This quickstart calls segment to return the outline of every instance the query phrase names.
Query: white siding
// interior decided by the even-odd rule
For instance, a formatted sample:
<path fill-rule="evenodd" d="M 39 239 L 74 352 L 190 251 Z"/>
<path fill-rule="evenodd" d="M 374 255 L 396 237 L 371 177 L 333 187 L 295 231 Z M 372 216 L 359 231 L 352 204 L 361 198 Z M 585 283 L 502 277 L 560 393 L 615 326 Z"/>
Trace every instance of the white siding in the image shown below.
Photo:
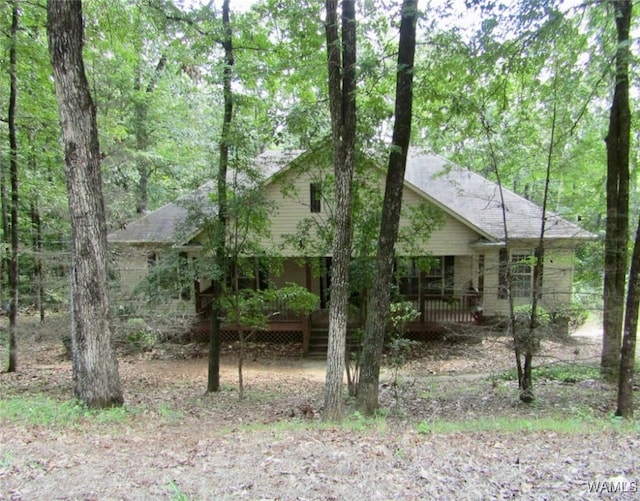
<path fill-rule="evenodd" d="M 542 296 L 540 300 L 540 305 L 549 311 L 553 311 L 557 306 L 571 301 L 573 272 L 573 259 L 574 253 L 572 249 L 560 247 L 549 247 L 545 252 L 542 286 Z M 498 298 L 499 268 L 499 251 L 496 247 L 484 250 L 485 260 L 484 287 L 483 302 L 485 315 L 490 316 L 509 315 L 509 310 L 508 300 Z M 534 247 L 521 244 L 513 249 L 516 251 L 532 251 Z M 529 304 L 531 300 L 524 298 L 514 298 L 514 305 Z"/>
<path fill-rule="evenodd" d="M 269 184 L 266 189 L 267 199 L 273 202 L 276 208 L 271 221 L 271 239 L 261 242 L 263 246 L 277 249 L 285 256 L 293 256 L 301 254 L 299 250 L 286 242 L 286 237 L 297 234 L 300 226 L 305 224 L 311 233 L 316 236 L 315 229 L 325 224 L 328 210 L 327 204 L 323 202 L 321 213 L 311 213 L 309 202 L 310 193 L 309 184 L 318 180 L 318 176 L 307 173 L 298 173 L 292 169 L 283 177 L 281 182 Z M 443 213 L 444 224 L 430 236 L 426 234 L 420 245 L 424 249 L 420 254 L 447 255 L 468 255 L 472 253 L 471 244 L 479 239 L 479 235 L 453 217 Z M 416 207 L 425 202 L 423 198 L 411 189 L 404 188 L 404 209 L 400 224 L 403 229 L 410 225 L 407 214 L 410 207 Z M 380 175 L 379 187 L 382 194 L 384 187 L 384 180 Z M 407 251 L 399 244 L 398 253 L 402 254 Z M 313 224 L 306 224 L 305 221 L 313 221 Z M 420 227 L 415 230 L 420 236 Z M 323 253 L 325 255 L 329 255 L 328 251 Z"/>
<path fill-rule="evenodd" d="M 127 249 L 119 249 L 118 254 L 116 268 L 118 271 L 119 296 L 129 297 L 133 292 L 136 286 L 145 278 L 148 273 L 148 258 L 147 256 L 149 251 L 129 248 Z"/>
<path fill-rule="evenodd" d="M 320 213 L 311 213 L 310 208 L 310 183 L 316 179 L 308 173 L 299 174 L 294 171 L 290 171 L 283 177 L 281 182 L 269 184 L 266 188 L 266 198 L 273 202 L 276 208 L 271 221 L 271 240 L 261 242 L 263 246 L 278 249 L 285 256 L 295 256 L 300 254 L 299 250 L 286 242 L 286 237 L 297 234 L 299 225 L 308 219 L 313 220 L 318 225 L 324 225 L 327 216 L 326 209 L 326 204 L 322 203 L 322 209 Z"/>

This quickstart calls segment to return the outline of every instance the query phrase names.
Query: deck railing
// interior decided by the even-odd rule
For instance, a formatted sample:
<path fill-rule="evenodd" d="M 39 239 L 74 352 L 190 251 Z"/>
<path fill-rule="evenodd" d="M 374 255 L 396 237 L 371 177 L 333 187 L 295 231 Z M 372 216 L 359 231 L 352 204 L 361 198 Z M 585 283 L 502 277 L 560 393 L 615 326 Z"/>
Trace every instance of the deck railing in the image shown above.
<path fill-rule="evenodd" d="M 416 323 L 467 323 L 479 320 L 482 314 L 481 299 L 477 294 L 458 294 L 454 295 L 425 295 L 420 299 L 408 299 L 420 313 Z M 269 316 L 270 322 L 279 324 L 289 322 L 294 323 L 303 321 L 306 317 L 295 313 L 288 308 L 285 300 L 276 300 L 266 304 L 264 310 Z M 210 307 L 211 295 L 206 293 L 201 295 L 200 302 L 200 312 L 204 312 Z"/>
<path fill-rule="evenodd" d="M 449 296 L 433 295 L 425 295 L 422 304 L 420 319 L 423 322 L 452 323 L 461 323 L 472 322 L 478 320 L 482 312 L 480 299 L 477 294 L 458 294 Z"/>

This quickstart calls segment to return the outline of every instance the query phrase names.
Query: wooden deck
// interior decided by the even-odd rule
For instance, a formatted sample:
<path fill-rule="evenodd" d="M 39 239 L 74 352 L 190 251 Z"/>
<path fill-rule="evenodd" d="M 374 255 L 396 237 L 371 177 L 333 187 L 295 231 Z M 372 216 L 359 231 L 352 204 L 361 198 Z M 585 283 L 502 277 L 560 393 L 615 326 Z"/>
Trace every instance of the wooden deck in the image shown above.
<path fill-rule="evenodd" d="M 271 316 L 267 328 L 254 333 L 254 340 L 265 342 L 302 342 L 302 356 L 307 356 L 312 348 L 323 346 L 328 330 L 329 319 L 328 310 L 318 310 L 307 316 L 295 315 L 282 304 L 275 304 L 266 306 L 265 312 Z M 441 333 L 446 325 L 477 323 L 482 318 L 477 295 L 463 294 L 456 296 L 423 296 L 420 305 L 413 301 L 420 314 L 417 320 L 408 324 L 406 331 L 408 335 L 421 339 Z M 204 293 L 196 297 L 196 307 L 199 318 L 198 327 L 201 336 L 208 336 L 209 329 L 208 320 L 210 313 L 211 295 Z M 223 341 L 228 342 L 236 340 L 238 335 L 238 325 L 225 324 L 223 328 Z M 362 319 L 352 318 L 349 323 L 350 330 L 363 327 Z"/>

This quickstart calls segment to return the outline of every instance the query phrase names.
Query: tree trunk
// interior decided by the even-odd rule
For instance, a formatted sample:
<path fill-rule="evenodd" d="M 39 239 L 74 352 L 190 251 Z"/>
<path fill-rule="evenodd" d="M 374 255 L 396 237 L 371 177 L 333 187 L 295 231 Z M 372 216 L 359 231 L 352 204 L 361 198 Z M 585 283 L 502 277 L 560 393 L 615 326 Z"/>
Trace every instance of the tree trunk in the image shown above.
<path fill-rule="evenodd" d="M 138 173 L 138 181 L 136 185 L 136 214 L 142 214 L 146 213 L 148 205 L 148 186 L 152 171 L 149 165 L 149 160 L 141 154 L 147 151 L 149 143 L 149 131 L 147 126 L 149 107 L 148 96 L 152 94 L 161 75 L 166 65 L 166 57 L 162 54 L 155 69 L 154 73 L 145 90 L 145 96 L 137 95 L 135 105 L 135 122 L 134 120 L 136 143 L 136 161 Z M 133 88 L 139 93 L 142 89 L 142 80 L 141 69 L 138 67 L 138 74 Z"/>
<path fill-rule="evenodd" d="M 607 181 L 606 185 L 607 213 L 605 240 L 604 298 L 603 325 L 603 344 L 601 358 L 601 369 L 604 375 L 614 379 L 619 368 L 621 340 L 624 311 L 625 281 L 627 272 L 629 201 L 629 158 L 630 136 L 629 79 L 631 0 L 618 0 L 613 2 L 615 19 L 617 30 L 617 42 L 615 86 L 611 109 L 608 134 L 606 139 L 607 153 Z"/>
<path fill-rule="evenodd" d="M 328 421 L 340 421 L 343 413 L 343 398 L 342 391 L 345 366 L 346 337 L 348 318 L 349 275 L 351 255 L 352 226 L 351 191 L 355 160 L 356 90 L 356 41 L 355 0 L 346 0 L 342 1 L 342 65 L 340 54 L 340 39 L 338 35 L 337 4 L 336 0 L 326 0 L 326 33 L 328 57 L 328 79 L 332 128 L 333 159 L 335 178 L 335 225 L 332 251 L 331 300 L 329 316 L 329 332 L 326 381 L 323 420 Z"/>
<path fill-rule="evenodd" d="M 42 227 L 39 209 L 38 198 L 31 203 L 31 220 L 33 235 L 33 243 L 34 261 L 33 280 L 35 289 L 34 292 L 37 309 L 39 313 L 41 324 L 45 319 L 44 288 L 44 284 L 42 272 Z"/>
<path fill-rule="evenodd" d="M 207 392 L 220 391 L 220 379 L 219 372 L 220 366 L 221 322 L 223 313 L 221 299 L 225 286 L 228 274 L 227 267 L 227 258 L 226 239 L 228 211 L 227 196 L 227 175 L 231 137 L 231 127 L 233 115 L 232 72 L 234 60 L 230 14 L 229 0 L 224 0 L 222 8 L 222 15 L 224 30 L 224 38 L 222 42 L 224 53 L 223 86 L 224 108 L 223 120 L 219 150 L 219 164 L 216 178 L 217 184 L 217 223 L 214 230 L 214 240 L 213 244 L 216 273 L 212 281 L 213 292 L 210 342 Z"/>
<path fill-rule="evenodd" d="M 394 263 L 394 249 L 398 234 L 407 157 L 411 132 L 413 93 L 413 69 L 415 49 L 417 10 L 417 0 L 403 0 L 398 58 L 394 131 L 387 174 L 380 231 L 378 240 L 377 267 L 367 312 L 360 367 L 360 378 L 357 396 L 357 406 L 364 414 L 371 414 L 378 407 L 379 377 L 385 331 L 388 322 L 390 295 Z"/>
<path fill-rule="evenodd" d="M 640 311 L 640 221 L 639 219 L 636 235 L 629 277 L 629 282 L 626 307 L 625 323 L 621 354 L 618 384 L 617 407 L 616 415 L 629 419 L 633 419 L 633 384 L 638 318 Z"/>
<path fill-rule="evenodd" d="M 112 343 L 107 282 L 107 236 L 100 166 L 100 153 L 95 108 L 90 94 L 82 57 L 83 23 L 81 1 L 67 0 L 47 0 L 49 45 L 65 153 L 65 172 L 69 203 L 72 239 L 71 264 L 71 334 L 73 373 L 73 389 L 75 396 L 89 407 L 100 408 L 121 405 L 123 401 L 116 356 Z"/>
<path fill-rule="evenodd" d="M 12 15 L 10 55 L 10 91 L 8 117 L 10 157 L 10 183 L 11 187 L 10 200 L 10 218 L 9 223 L 10 241 L 8 274 L 10 298 L 9 311 L 9 359 L 7 371 L 12 372 L 17 371 L 17 320 L 18 298 L 18 250 L 19 246 L 18 235 L 18 205 L 19 201 L 18 186 L 18 150 L 16 130 L 17 80 L 16 69 L 17 57 L 16 52 L 17 36 L 19 21 L 19 13 L 17 0 L 13 0 Z"/>
<path fill-rule="evenodd" d="M 557 111 L 556 107 L 557 97 L 554 93 L 554 100 L 550 139 L 548 149 L 542 207 L 542 213 L 538 243 L 535 249 L 535 260 L 533 270 L 533 284 L 531 302 L 531 313 L 529 321 L 528 338 L 524 350 L 524 370 L 520 364 L 518 348 L 515 355 L 519 358 L 517 366 L 519 376 L 520 400 L 528 404 L 535 400 L 532 372 L 533 357 L 539 346 L 539 337 L 535 330 L 539 328 L 538 313 L 538 301 L 542 293 L 542 279 L 544 267 L 546 216 L 553 159 L 556 137 Z M 557 72 L 554 76 L 554 91 L 558 76 Z"/>

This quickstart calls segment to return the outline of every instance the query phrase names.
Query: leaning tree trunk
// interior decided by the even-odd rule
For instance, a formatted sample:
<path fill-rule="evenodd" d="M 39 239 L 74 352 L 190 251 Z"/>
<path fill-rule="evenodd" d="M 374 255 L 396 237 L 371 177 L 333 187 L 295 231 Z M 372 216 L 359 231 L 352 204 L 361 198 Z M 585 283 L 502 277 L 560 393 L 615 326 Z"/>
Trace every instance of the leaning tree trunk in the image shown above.
<path fill-rule="evenodd" d="M 212 280 L 213 296 L 212 300 L 210 341 L 207 392 L 217 392 L 220 388 L 220 374 L 221 329 L 223 310 L 221 298 L 223 293 L 228 274 L 226 239 L 228 211 L 227 194 L 227 176 L 231 138 L 231 129 L 233 114 L 232 71 L 234 60 L 230 14 L 229 0 L 223 0 L 222 13 L 224 32 L 224 38 L 222 44 L 224 51 L 223 88 L 224 108 L 221 138 L 219 145 L 219 162 L 217 176 L 217 223 L 214 229 L 213 244 L 216 275 Z"/>
<path fill-rule="evenodd" d="M 326 34 L 328 57 L 328 79 L 332 128 L 333 159 L 335 176 L 335 224 L 333 246 L 331 298 L 329 317 L 329 332 L 325 394 L 323 419 L 327 421 L 338 421 L 342 418 L 343 408 L 343 381 L 345 366 L 346 338 L 348 317 L 349 273 L 352 234 L 351 223 L 351 191 L 355 160 L 356 90 L 356 76 L 355 72 L 356 56 L 355 0 L 346 0 L 342 1 L 342 59 L 340 55 L 340 39 L 338 35 L 337 4 L 336 0 L 326 0 Z"/>
<path fill-rule="evenodd" d="M 618 384 L 617 407 L 616 415 L 629 419 L 633 419 L 633 386 L 638 318 L 640 310 L 640 220 L 637 229 L 630 271 L 626 308 L 625 322 L 621 354 Z"/>
<path fill-rule="evenodd" d="M 17 80 L 16 71 L 17 60 L 16 51 L 19 16 L 17 0 L 13 1 L 10 52 L 10 91 L 8 117 L 10 158 L 10 183 L 11 187 L 10 202 L 10 217 L 9 224 L 10 240 L 8 273 L 10 298 L 9 309 L 9 359 L 7 372 L 15 372 L 17 368 L 17 319 L 18 297 L 18 249 L 19 245 L 18 236 L 18 152 L 16 129 Z"/>
<path fill-rule="evenodd" d="M 617 30 L 617 42 L 615 86 L 611 109 L 608 134 L 606 139 L 607 155 L 607 181 L 606 185 L 607 213 L 605 240 L 605 262 L 604 279 L 603 344 L 601 358 L 601 369 L 604 375 L 614 379 L 619 368 L 620 352 L 624 310 L 625 284 L 627 270 L 629 202 L 629 160 L 630 138 L 629 76 L 631 8 L 631 0 L 618 0 L 613 2 L 615 19 Z"/>
<path fill-rule="evenodd" d="M 402 7 L 402 15 L 397 66 L 395 117 L 393 136 L 388 168 L 378 244 L 377 261 L 377 268 L 367 312 L 360 367 L 360 378 L 357 394 L 357 404 L 359 409 L 366 414 L 372 414 L 378 406 L 379 378 L 385 330 L 388 323 L 390 296 L 394 263 L 394 249 L 398 234 L 407 157 L 411 132 L 413 93 L 413 69 L 415 49 L 417 10 L 417 0 L 404 0 Z"/>
<path fill-rule="evenodd" d="M 107 251 L 106 226 L 100 166 L 100 153 L 95 108 L 90 94 L 82 57 L 83 33 L 82 2 L 75 0 L 47 0 L 49 45 L 65 153 L 65 172 L 69 203 L 72 239 L 71 262 L 71 335 L 73 374 L 73 389 L 75 396 L 89 407 L 100 408 L 121 405 L 123 400 L 115 351 L 112 345 L 112 333 L 110 324 L 107 273 Z"/>

